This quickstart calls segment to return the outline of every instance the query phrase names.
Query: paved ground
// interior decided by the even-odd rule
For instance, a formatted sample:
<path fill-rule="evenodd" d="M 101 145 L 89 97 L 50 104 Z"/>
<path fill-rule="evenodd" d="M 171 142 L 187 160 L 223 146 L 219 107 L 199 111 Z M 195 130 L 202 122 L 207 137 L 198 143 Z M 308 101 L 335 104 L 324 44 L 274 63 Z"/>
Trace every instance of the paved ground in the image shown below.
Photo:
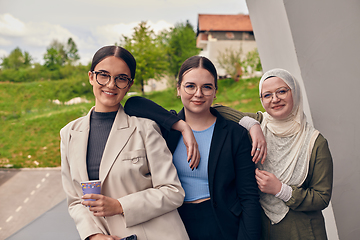
<path fill-rule="evenodd" d="M 0 238 L 1 240 L 5 239 L 16 232 L 23 227 L 28 224 L 54 206 L 66 198 L 65 194 L 62 189 L 60 168 L 46 168 L 44 169 L 32 169 L 12 170 L 0 169 Z"/>

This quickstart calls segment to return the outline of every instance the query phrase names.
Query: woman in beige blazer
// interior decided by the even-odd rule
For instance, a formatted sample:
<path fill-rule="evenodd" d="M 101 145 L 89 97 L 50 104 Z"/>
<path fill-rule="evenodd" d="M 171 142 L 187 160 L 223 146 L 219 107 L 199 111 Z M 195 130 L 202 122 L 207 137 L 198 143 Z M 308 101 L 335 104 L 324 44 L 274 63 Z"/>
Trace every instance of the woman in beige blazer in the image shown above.
<path fill-rule="evenodd" d="M 125 49 L 115 46 L 106 46 L 97 51 L 93 58 L 91 69 L 88 73 L 95 97 L 95 105 L 88 114 L 67 124 L 60 132 L 61 140 L 62 182 L 68 201 L 68 209 L 71 216 L 74 220 L 81 239 L 120 239 L 136 233 L 138 240 L 164 239 L 179 240 L 188 239 L 186 231 L 176 209 L 183 204 L 184 192 L 178 178 L 176 170 L 172 162 L 172 157 L 156 123 L 151 120 L 127 116 L 120 102 L 128 91 L 133 83 L 136 65 L 134 57 Z M 101 180 L 101 194 L 87 194 L 83 196 L 80 181 Z"/>

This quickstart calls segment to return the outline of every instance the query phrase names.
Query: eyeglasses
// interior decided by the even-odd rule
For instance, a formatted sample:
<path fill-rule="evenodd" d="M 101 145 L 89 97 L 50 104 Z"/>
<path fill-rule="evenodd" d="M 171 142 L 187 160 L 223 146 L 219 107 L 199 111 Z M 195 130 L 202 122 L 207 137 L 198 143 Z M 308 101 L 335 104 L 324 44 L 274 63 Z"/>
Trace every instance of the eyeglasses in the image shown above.
<path fill-rule="evenodd" d="M 120 89 L 123 89 L 128 87 L 129 85 L 133 80 L 127 76 L 128 75 L 123 74 L 116 76 L 112 76 L 104 72 L 98 71 L 91 72 L 95 74 L 97 83 L 102 86 L 105 86 L 110 82 L 111 78 L 112 77 L 113 77 L 115 82 L 115 86 Z"/>
<path fill-rule="evenodd" d="M 196 93 L 198 89 L 198 86 L 196 84 L 190 83 L 186 83 L 184 86 L 183 84 L 184 90 L 187 94 L 192 95 Z M 201 91 L 203 95 L 207 96 L 212 95 L 215 91 L 215 87 L 213 85 L 209 84 L 204 84 L 206 85 L 201 86 Z"/>
<path fill-rule="evenodd" d="M 272 101 L 274 94 L 278 99 L 282 99 L 281 100 L 286 98 L 290 89 L 288 88 L 283 87 L 278 89 L 274 92 L 267 92 L 263 93 L 260 97 L 264 103 L 268 103 Z"/>

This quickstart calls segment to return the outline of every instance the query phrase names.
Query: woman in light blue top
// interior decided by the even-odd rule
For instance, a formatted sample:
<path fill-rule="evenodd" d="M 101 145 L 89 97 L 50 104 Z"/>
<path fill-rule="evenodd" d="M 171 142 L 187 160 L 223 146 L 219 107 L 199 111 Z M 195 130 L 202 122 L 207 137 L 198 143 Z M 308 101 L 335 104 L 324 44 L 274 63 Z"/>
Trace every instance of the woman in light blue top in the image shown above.
<path fill-rule="evenodd" d="M 255 165 L 251 157 L 251 146 L 247 131 L 237 123 L 225 119 L 211 106 L 216 95 L 217 85 L 217 75 L 215 67 L 209 59 L 199 56 L 193 56 L 185 61 L 180 68 L 177 92 L 181 99 L 184 107 L 178 114 L 169 112 L 151 101 L 140 97 L 129 98 L 125 106 L 125 111 L 130 115 L 149 118 L 156 121 L 162 128 L 162 133 L 173 156 L 173 160 L 178 172 L 179 177 L 185 192 L 185 202 L 178 210 L 189 235 L 190 239 L 259 239 L 261 230 L 259 196 L 255 176 Z M 185 121 L 192 129 L 198 144 L 201 158 L 199 166 L 195 169 L 189 168 L 186 161 L 188 158 L 185 146 L 181 138 L 181 133 L 170 129 L 173 124 L 181 120 Z"/>

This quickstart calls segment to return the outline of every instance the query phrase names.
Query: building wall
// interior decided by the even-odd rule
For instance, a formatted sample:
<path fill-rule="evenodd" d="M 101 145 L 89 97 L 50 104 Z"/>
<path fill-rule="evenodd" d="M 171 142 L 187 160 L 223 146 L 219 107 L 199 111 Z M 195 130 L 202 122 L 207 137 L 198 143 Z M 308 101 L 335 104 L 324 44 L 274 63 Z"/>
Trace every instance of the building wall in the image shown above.
<path fill-rule="evenodd" d="M 168 78 L 169 77 L 164 77 L 158 80 L 156 79 L 149 79 L 145 85 L 144 86 L 144 92 L 161 91 L 167 89 L 169 87 Z"/>
<path fill-rule="evenodd" d="M 247 0 L 247 3 L 260 57 L 264 71 L 277 67 L 289 70 L 300 82 L 304 90 L 305 112 L 308 118 L 314 125 L 328 140 L 334 163 L 334 186 L 331 204 L 324 212 L 329 240 L 335 239 L 348 240 L 359 239 L 360 233 L 359 215 L 360 191 L 358 184 L 360 180 L 360 128 L 358 122 L 360 115 L 358 110 L 360 82 L 357 75 L 360 62 L 360 49 L 359 45 L 360 33 L 360 2 L 356 0 L 316 0 L 270 0 L 266 1 L 254 0 Z"/>
<path fill-rule="evenodd" d="M 211 38 L 207 41 L 207 46 L 199 54 L 208 58 L 213 62 L 218 72 L 218 75 L 221 76 L 225 75 L 226 73 L 224 69 L 220 67 L 217 60 L 219 53 L 225 51 L 225 49 L 232 49 L 236 51 L 240 49 L 242 49 L 244 57 L 250 51 L 252 51 L 257 48 L 257 45 L 255 41 L 230 40 L 219 40 Z"/>

